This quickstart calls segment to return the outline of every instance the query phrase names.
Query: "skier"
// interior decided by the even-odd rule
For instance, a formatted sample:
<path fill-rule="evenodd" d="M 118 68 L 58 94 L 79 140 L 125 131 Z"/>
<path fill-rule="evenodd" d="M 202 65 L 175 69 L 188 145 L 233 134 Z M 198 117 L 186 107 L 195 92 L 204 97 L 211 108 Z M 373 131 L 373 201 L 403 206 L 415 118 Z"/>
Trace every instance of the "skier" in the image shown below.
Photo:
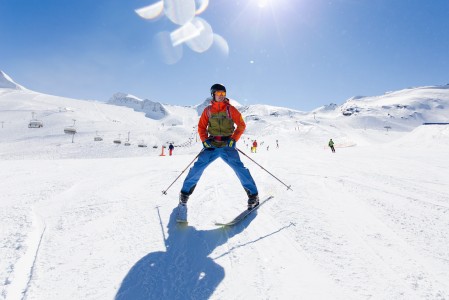
<path fill-rule="evenodd" d="M 258 152 L 257 151 L 257 144 L 258 146 L 256 139 L 255 141 L 254 139 L 252 148 L 254 153 Z"/>
<path fill-rule="evenodd" d="M 221 84 L 214 84 L 210 89 L 212 99 L 209 105 L 203 111 L 198 124 L 198 132 L 203 145 L 204 149 L 199 155 L 198 159 L 190 170 L 184 182 L 180 192 L 178 210 L 178 220 L 182 221 L 187 221 L 187 202 L 202 174 L 207 166 L 219 157 L 223 159 L 235 172 L 248 196 L 247 204 L 249 209 L 256 207 L 259 203 L 258 190 L 254 181 L 249 171 L 243 164 L 235 147 L 237 142 L 245 130 L 246 125 L 239 111 L 229 103 L 229 99 L 225 97 L 226 95 L 226 88 Z"/>
<path fill-rule="evenodd" d="M 169 156 L 172 156 L 172 154 L 174 147 L 172 143 L 170 143 L 169 146 Z"/>
<path fill-rule="evenodd" d="M 335 152 L 334 143 L 332 139 L 330 139 L 328 145 L 331 149 L 334 154 Z"/>

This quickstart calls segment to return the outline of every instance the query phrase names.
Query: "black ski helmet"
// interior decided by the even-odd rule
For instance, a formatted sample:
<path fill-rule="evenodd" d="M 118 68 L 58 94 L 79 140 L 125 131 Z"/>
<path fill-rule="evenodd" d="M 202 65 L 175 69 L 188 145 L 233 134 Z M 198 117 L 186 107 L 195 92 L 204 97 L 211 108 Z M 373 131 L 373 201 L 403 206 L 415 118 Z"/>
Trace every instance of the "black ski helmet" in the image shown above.
<path fill-rule="evenodd" d="M 226 93 L 226 89 L 224 85 L 216 83 L 217 84 L 212 85 L 210 89 L 211 96 L 213 97 L 215 92 L 218 91 L 225 91 Z"/>

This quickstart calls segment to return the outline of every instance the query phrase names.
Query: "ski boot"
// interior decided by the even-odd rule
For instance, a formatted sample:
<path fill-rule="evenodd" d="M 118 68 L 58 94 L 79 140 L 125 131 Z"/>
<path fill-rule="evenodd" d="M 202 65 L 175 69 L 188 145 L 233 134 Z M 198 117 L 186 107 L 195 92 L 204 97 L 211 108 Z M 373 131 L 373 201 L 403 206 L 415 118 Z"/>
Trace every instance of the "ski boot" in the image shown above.
<path fill-rule="evenodd" d="M 187 202 L 189 198 L 189 195 L 185 195 L 187 194 L 180 193 L 179 199 L 179 203 L 177 209 L 177 214 L 176 218 L 177 222 L 182 223 L 186 223 L 187 221 Z"/>
<path fill-rule="evenodd" d="M 253 195 L 248 195 L 248 210 L 252 210 L 253 209 L 259 205 L 259 198 L 257 194 Z"/>

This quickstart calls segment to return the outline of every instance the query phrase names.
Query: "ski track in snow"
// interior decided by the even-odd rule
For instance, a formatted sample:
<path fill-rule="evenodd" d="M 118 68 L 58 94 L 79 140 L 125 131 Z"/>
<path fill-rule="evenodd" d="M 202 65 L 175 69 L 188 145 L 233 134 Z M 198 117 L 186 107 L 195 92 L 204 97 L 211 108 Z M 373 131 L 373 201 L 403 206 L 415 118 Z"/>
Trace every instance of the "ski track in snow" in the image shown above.
<path fill-rule="evenodd" d="M 42 239 L 45 232 L 45 224 L 41 218 L 34 212 L 32 214 L 32 223 L 34 228 L 29 234 L 24 242 L 26 246 L 25 252 L 17 261 L 13 266 L 12 271 L 6 281 L 10 283 L 8 287 L 8 298 L 13 299 L 27 299 L 27 291 L 32 278 L 34 269 Z"/>

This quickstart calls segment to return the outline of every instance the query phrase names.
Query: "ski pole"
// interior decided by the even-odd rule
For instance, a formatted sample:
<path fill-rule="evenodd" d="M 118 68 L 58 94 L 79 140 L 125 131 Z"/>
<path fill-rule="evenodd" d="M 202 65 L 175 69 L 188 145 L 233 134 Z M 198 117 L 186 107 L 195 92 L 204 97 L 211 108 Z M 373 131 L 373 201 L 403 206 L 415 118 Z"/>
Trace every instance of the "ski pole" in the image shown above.
<path fill-rule="evenodd" d="M 204 150 L 204 147 L 195 157 L 183 171 L 178 176 L 168 187 L 168 188 L 162 191 L 162 194 L 167 195 L 167 192 L 168 190 L 179 178 L 190 166 L 198 157 Z"/>
<path fill-rule="evenodd" d="M 239 152 L 245 156 L 256 164 L 269 174 L 279 181 L 280 182 L 285 186 L 287 187 L 287 190 L 291 190 L 294 191 L 291 189 L 291 185 L 287 185 L 275 176 L 270 172 L 263 167 L 247 155 L 242 151 L 240 149 L 236 148 Z"/>

